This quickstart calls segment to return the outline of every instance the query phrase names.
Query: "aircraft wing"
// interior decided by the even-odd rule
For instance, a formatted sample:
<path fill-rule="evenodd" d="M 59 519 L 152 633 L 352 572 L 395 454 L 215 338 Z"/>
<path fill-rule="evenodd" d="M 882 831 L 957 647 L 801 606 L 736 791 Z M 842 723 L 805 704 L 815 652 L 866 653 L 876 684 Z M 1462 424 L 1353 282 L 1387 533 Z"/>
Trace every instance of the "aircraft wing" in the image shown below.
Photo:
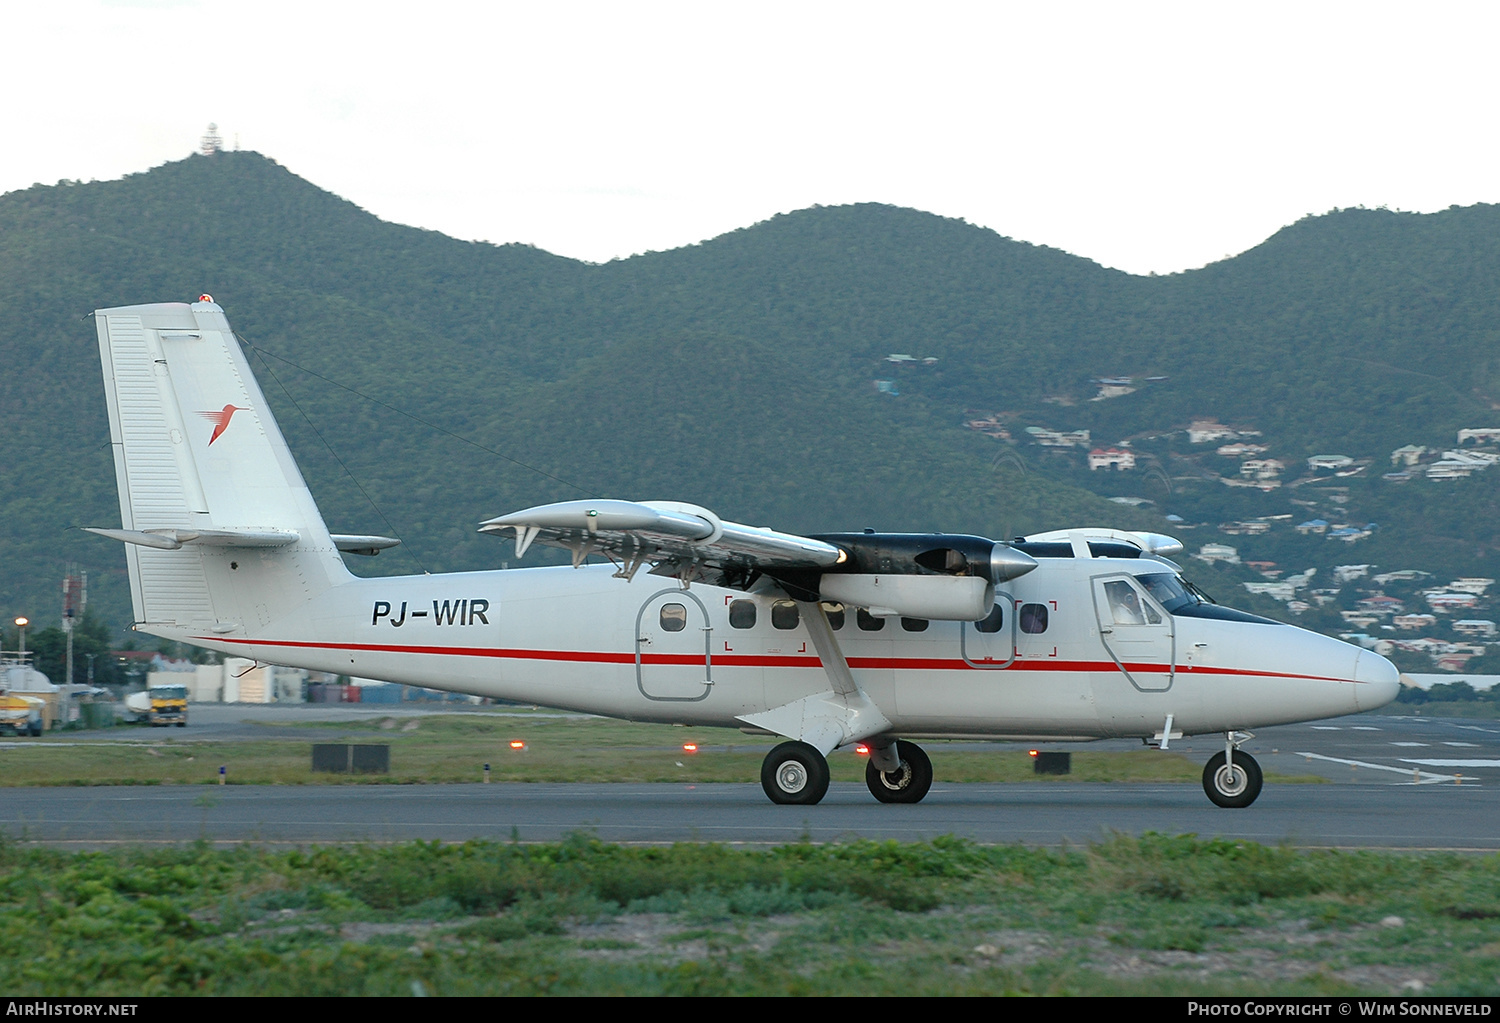
<path fill-rule="evenodd" d="M 677 577 L 687 582 L 700 580 L 714 585 L 747 586 L 759 573 L 832 567 L 848 558 L 840 548 L 823 541 L 720 520 L 713 512 L 695 505 L 671 502 L 637 502 L 602 500 L 546 504 L 484 521 L 479 531 L 501 535 L 514 531 L 517 553 L 521 555 L 534 543 L 570 550 L 576 568 L 591 554 L 604 555 L 619 566 L 616 575 L 629 580 L 642 565 L 651 564 L 651 574 Z"/>

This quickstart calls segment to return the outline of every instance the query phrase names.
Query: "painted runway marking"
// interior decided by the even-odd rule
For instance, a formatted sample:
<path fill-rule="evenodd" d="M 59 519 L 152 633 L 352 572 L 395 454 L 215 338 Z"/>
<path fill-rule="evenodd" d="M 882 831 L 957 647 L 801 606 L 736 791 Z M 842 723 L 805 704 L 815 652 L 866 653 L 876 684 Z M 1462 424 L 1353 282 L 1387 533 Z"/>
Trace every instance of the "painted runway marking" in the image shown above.
<path fill-rule="evenodd" d="M 1404 759 L 1403 762 L 1435 767 L 1470 768 L 1491 768 L 1500 767 L 1500 759 Z"/>
<path fill-rule="evenodd" d="M 1379 770 L 1397 773 L 1404 775 L 1408 773 L 1406 769 L 1389 765 L 1384 765 L 1346 759 L 1331 757 L 1309 752 L 1299 752 L 1294 755 L 1327 762 L 1338 763 L 1375 770 Z M 1421 779 L 1410 784 L 1430 784 L 1455 781 L 1455 775 L 1440 775 L 1413 769 L 1410 773 Z"/>
<path fill-rule="evenodd" d="M 1389 744 L 1391 745 L 1401 747 L 1426 747 L 1428 743 L 1416 742 L 1394 741 Z"/>

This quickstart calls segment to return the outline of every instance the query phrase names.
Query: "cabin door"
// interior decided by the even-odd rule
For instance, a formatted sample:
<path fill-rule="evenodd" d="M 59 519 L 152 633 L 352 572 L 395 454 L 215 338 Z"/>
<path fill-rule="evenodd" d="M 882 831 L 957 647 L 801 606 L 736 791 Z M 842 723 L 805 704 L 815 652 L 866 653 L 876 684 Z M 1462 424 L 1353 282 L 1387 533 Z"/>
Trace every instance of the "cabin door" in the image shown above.
<path fill-rule="evenodd" d="M 1175 676 L 1175 638 L 1172 617 L 1142 589 L 1130 574 L 1122 574 L 1093 578 L 1093 596 L 1101 641 L 1107 655 L 1137 690 L 1144 691 L 1165 691 L 1171 687 Z"/>
<path fill-rule="evenodd" d="M 994 605 L 989 615 L 980 621 L 960 623 L 960 650 L 964 661 L 972 667 L 984 669 L 996 669 L 1008 667 L 1015 660 L 1016 628 L 1015 602 L 1009 593 L 996 592 Z"/>
<path fill-rule="evenodd" d="M 676 587 L 654 593 L 641 607 L 636 618 L 635 666 L 638 689 L 648 699 L 660 701 L 698 701 L 706 698 L 713 683 L 711 656 L 712 631 L 706 608 L 696 595 Z"/>

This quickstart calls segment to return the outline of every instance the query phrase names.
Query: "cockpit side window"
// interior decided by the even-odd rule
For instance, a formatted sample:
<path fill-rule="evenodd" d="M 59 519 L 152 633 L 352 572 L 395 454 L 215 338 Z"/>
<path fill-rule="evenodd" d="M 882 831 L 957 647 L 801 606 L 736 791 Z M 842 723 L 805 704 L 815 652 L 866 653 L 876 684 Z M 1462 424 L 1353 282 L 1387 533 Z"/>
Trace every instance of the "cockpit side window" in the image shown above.
<path fill-rule="evenodd" d="M 1112 580 L 1104 583 L 1104 588 L 1114 625 L 1130 625 L 1161 624 L 1162 615 L 1147 601 L 1143 600 L 1132 584 L 1125 580 Z"/>

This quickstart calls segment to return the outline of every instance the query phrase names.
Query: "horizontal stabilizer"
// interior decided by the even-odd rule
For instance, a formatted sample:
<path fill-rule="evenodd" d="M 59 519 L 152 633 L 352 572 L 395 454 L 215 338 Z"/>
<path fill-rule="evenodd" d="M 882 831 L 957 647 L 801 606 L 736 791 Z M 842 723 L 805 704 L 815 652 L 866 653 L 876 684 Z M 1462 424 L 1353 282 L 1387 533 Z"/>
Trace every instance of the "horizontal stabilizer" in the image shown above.
<path fill-rule="evenodd" d="M 128 543 L 164 550 L 176 550 L 188 544 L 216 547 L 249 548 L 280 547 L 295 543 L 300 539 L 300 534 L 294 531 L 274 530 L 191 530 L 166 528 L 141 531 L 90 527 L 84 527 L 86 531 Z"/>

